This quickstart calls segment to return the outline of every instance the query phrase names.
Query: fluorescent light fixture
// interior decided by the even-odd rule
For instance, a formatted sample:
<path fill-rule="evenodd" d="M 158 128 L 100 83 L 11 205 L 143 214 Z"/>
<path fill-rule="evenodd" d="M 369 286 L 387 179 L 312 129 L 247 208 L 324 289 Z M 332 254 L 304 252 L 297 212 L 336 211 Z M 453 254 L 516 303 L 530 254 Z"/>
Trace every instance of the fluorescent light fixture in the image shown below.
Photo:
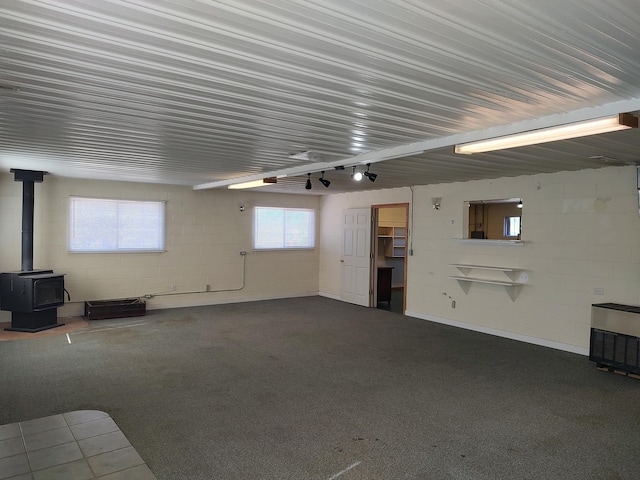
<path fill-rule="evenodd" d="M 267 184 L 273 184 L 277 183 L 277 178 L 273 177 L 269 177 L 271 178 L 266 178 L 258 180 L 251 181 L 228 185 L 228 189 L 241 189 L 254 188 L 263 186 Z"/>
<path fill-rule="evenodd" d="M 471 154 L 518 147 L 587 136 L 638 127 L 638 118 L 629 114 L 618 114 L 613 116 L 581 122 L 562 125 L 501 137 L 457 145 L 453 148 L 456 154 Z"/>

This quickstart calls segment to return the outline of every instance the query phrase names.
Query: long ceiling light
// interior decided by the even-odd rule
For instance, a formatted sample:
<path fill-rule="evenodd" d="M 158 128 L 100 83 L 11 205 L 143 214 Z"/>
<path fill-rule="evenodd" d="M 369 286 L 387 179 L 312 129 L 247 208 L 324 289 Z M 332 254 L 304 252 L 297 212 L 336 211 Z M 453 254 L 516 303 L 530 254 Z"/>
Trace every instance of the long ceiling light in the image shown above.
<path fill-rule="evenodd" d="M 471 154 L 518 147 L 587 136 L 638 127 L 638 118 L 629 114 L 618 114 L 613 116 L 581 122 L 573 123 L 516 134 L 479 141 L 456 145 L 454 151 L 458 154 Z"/>
<path fill-rule="evenodd" d="M 241 189 L 254 188 L 263 186 L 267 184 L 273 184 L 277 183 L 277 177 L 271 177 L 267 178 L 251 181 L 228 185 L 228 189 Z"/>

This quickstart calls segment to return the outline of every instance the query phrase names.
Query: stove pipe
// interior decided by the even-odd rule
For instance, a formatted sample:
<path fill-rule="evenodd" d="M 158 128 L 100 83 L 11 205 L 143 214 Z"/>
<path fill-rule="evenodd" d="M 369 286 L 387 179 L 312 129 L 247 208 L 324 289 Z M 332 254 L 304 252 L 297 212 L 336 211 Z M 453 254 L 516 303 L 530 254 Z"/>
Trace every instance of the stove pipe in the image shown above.
<path fill-rule="evenodd" d="M 14 180 L 23 182 L 22 222 L 22 244 L 21 267 L 21 271 L 33 271 L 33 237 L 34 215 L 34 182 L 42 183 L 44 175 L 48 172 L 14 169 L 10 169 L 14 176 Z"/>

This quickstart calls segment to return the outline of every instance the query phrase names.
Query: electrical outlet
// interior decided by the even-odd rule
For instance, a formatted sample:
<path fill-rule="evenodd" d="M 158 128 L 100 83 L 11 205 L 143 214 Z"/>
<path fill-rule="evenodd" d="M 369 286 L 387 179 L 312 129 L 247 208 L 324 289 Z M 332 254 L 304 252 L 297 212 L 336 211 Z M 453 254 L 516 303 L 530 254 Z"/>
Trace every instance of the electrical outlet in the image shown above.
<path fill-rule="evenodd" d="M 177 287 L 178 286 L 174 283 L 172 283 L 171 286 L 171 291 L 176 291 Z"/>
<path fill-rule="evenodd" d="M 593 290 L 593 294 L 596 295 L 604 295 L 604 289 L 602 288 L 594 288 Z"/>
<path fill-rule="evenodd" d="M 451 308 L 455 309 L 456 307 L 456 301 L 454 300 L 452 300 L 451 304 Z"/>

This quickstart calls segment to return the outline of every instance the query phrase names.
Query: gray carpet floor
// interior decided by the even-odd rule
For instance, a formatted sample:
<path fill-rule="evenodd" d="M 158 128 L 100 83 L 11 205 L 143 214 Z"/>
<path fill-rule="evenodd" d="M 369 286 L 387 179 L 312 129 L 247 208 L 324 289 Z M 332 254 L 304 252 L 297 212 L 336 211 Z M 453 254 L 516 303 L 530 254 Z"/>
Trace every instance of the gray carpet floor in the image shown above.
<path fill-rule="evenodd" d="M 111 416 L 159 480 L 236 479 L 322 479 L 326 480 L 385 479 L 637 479 L 640 475 L 640 380 L 600 371 L 586 357 L 414 319 L 380 309 L 368 309 L 320 297 L 154 311 L 144 317 L 90 322 L 88 327 L 66 335 L 0 342 L 0 425 L 76 410 L 102 410 Z"/>

